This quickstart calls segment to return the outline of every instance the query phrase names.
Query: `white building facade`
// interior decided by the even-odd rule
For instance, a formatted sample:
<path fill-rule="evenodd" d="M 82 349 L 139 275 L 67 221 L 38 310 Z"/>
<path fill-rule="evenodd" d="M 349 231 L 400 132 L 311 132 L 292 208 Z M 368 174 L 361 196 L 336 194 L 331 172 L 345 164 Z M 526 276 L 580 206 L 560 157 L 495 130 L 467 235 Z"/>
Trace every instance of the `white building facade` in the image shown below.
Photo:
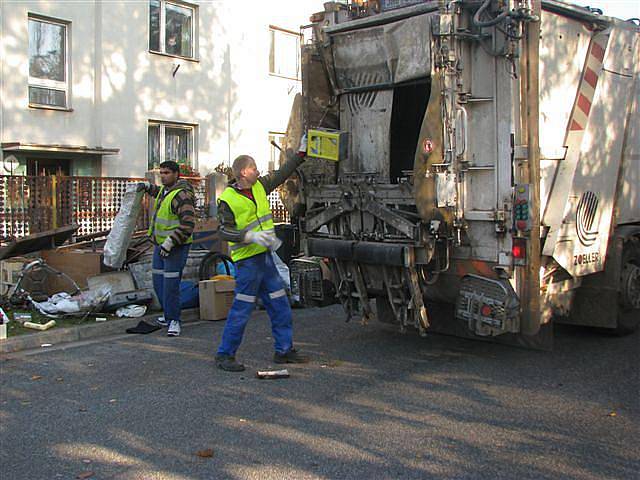
<path fill-rule="evenodd" d="M 163 0 L 111 1 L 102 0 L 60 1 L 25 1 L 3 0 L 0 4 L 0 139 L 2 143 L 2 175 L 14 174 L 41 175 L 53 174 L 119 177 L 139 177 L 164 160 L 177 160 L 203 175 L 243 154 L 253 155 L 262 171 L 278 167 L 271 140 L 279 140 L 286 129 L 293 98 L 301 89 L 299 59 L 300 27 L 308 23 L 310 14 L 323 9 L 321 0 L 281 0 L 269 2 L 246 0 L 193 1 Z"/>

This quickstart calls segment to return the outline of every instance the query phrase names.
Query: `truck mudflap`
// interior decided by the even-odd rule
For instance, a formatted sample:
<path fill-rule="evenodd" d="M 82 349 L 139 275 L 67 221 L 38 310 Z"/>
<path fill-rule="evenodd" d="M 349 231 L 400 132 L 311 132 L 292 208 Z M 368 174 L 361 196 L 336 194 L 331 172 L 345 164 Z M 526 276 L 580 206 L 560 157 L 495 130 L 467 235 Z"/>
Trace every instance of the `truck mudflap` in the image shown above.
<path fill-rule="evenodd" d="M 469 330 L 480 336 L 495 336 L 507 333 L 518 333 L 520 329 L 518 296 L 508 281 L 491 279 L 475 275 L 467 275 L 462 279 L 459 293 L 457 298 L 455 314 L 456 318 L 467 323 Z"/>
<path fill-rule="evenodd" d="M 495 336 L 481 336 L 474 333 L 469 327 L 468 322 L 458 318 L 454 319 L 456 312 L 456 305 L 448 303 L 436 302 L 427 302 L 425 306 L 428 312 L 431 324 L 427 333 L 436 333 L 476 340 L 536 350 L 551 351 L 553 347 L 553 322 L 544 323 L 535 335 L 527 335 L 520 333 L 505 333 Z"/>

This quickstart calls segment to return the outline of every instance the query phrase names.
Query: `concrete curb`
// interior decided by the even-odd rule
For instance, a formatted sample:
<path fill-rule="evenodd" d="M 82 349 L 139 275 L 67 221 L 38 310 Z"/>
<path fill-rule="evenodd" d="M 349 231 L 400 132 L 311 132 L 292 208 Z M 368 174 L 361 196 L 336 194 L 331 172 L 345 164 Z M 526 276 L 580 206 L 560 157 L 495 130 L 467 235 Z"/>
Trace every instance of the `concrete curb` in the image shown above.
<path fill-rule="evenodd" d="M 150 321 L 158 317 L 161 313 L 157 312 L 142 317 L 117 319 L 111 320 L 101 323 L 74 326 L 30 334 L 25 334 L 0 340 L 0 354 L 16 353 L 20 351 L 40 348 L 42 344 L 49 344 L 56 345 L 122 333 L 128 328 L 136 326 L 140 320 Z M 189 309 L 182 312 L 182 321 L 185 323 L 199 321 L 199 309 Z"/>

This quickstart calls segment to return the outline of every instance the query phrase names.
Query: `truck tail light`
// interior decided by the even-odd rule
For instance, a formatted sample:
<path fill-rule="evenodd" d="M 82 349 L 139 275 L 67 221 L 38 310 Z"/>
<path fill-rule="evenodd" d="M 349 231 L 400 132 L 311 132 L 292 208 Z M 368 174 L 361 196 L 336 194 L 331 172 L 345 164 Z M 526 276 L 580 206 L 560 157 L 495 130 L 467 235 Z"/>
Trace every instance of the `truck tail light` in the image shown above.
<path fill-rule="evenodd" d="M 527 247 L 525 238 L 512 238 L 512 254 L 513 258 L 518 260 L 522 260 L 526 259 L 526 247 Z"/>

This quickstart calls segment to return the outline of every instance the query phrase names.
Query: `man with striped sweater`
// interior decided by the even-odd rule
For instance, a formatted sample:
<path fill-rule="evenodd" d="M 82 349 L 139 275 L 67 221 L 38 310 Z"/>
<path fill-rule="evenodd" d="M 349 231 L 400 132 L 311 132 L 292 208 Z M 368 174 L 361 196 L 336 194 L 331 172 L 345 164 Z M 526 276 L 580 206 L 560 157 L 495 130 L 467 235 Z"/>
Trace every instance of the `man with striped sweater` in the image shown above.
<path fill-rule="evenodd" d="M 192 240 L 192 234 L 195 224 L 195 205 L 193 188 L 187 181 L 179 178 L 179 165 L 173 161 L 167 161 L 160 164 L 160 175 L 162 186 L 158 186 L 145 182 L 139 183 L 138 190 L 146 192 L 154 198 L 151 221 L 148 233 L 155 246 L 152 263 L 152 274 L 154 289 L 163 309 L 164 316 L 157 320 L 158 325 L 168 326 L 167 336 L 179 336 L 181 331 L 180 282 Z"/>

